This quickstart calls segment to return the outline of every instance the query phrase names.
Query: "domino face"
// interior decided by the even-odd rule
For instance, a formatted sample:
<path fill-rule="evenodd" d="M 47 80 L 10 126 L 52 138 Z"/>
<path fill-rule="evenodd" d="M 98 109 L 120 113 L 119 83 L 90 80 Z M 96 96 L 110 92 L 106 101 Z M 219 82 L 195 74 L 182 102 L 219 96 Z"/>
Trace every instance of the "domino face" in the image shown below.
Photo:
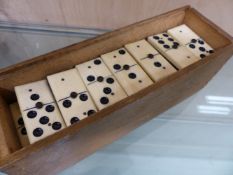
<path fill-rule="evenodd" d="M 68 126 L 77 122 L 95 113 L 97 110 L 79 74 L 77 70 L 75 69 L 71 69 L 66 71 L 65 71 L 51 75 L 47 77 L 48 81 L 53 93 L 64 120 L 67 126 Z"/>
<path fill-rule="evenodd" d="M 184 45 L 199 58 L 204 58 L 214 52 L 210 45 L 207 43 L 199 36 L 187 26 L 184 24 L 168 30 L 168 33 L 175 38 L 182 44 Z"/>
<path fill-rule="evenodd" d="M 91 95 L 98 109 L 100 110 L 117 102 L 127 97 L 126 93 L 124 91 L 115 78 L 103 62 L 104 61 L 100 58 L 96 58 L 96 59 L 88 61 L 84 63 L 77 65 L 76 67 L 80 74 L 83 80 L 83 81 Z"/>
<path fill-rule="evenodd" d="M 125 45 L 126 48 L 129 52 L 137 61 L 148 74 L 155 82 L 160 80 L 176 72 L 176 70 L 163 56 L 159 54 L 159 52 L 152 47 L 146 40 L 141 40 L 136 42 Z"/>
<path fill-rule="evenodd" d="M 153 83 L 151 79 L 149 77 L 142 69 L 128 52 L 123 48 L 111 52 L 103 55 L 101 55 L 101 57 L 110 70 L 114 75 L 117 79 L 128 95 L 131 95 L 147 87 Z"/>
<path fill-rule="evenodd" d="M 24 125 L 24 121 L 20 112 L 20 110 L 18 104 L 19 103 L 12 103 L 14 104 L 10 104 L 10 109 L 13 119 L 17 132 L 21 145 L 24 147 L 28 145 L 29 145 L 28 134 L 27 136 L 27 131 Z"/>
<path fill-rule="evenodd" d="M 48 84 L 46 80 L 39 81 L 15 87 L 15 90 L 18 101 L 22 115 L 24 120 L 25 126 L 27 130 L 30 143 L 33 143 L 42 139 L 64 128 L 65 124 L 60 113 L 50 90 Z"/>
<path fill-rule="evenodd" d="M 174 65 L 179 69 L 181 69 L 190 65 L 199 60 L 199 58 L 197 57 L 190 51 L 184 46 L 182 45 L 176 40 L 173 37 L 166 33 L 162 33 L 152 36 L 148 37 L 148 41 L 157 49 Z"/>

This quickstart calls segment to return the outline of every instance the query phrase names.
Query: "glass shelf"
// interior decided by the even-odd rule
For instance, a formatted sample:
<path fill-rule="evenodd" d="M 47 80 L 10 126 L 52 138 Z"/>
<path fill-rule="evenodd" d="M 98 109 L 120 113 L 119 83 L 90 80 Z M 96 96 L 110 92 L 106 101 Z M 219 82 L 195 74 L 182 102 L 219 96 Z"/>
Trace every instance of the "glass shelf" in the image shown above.
<path fill-rule="evenodd" d="M 103 33 L 107 30 L 91 29 L 77 28 L 54 26 L 49 26 L 35 25 L 8 23 L 4 22 L 0 22 L 0 68 L 2 68 L 22 61 L 28 59 L 32 58 L 36 56 L 44 54 L 54 50 L 59 49 L 72 44 L 77 43 L 83 40 L 94 37 Z"/>

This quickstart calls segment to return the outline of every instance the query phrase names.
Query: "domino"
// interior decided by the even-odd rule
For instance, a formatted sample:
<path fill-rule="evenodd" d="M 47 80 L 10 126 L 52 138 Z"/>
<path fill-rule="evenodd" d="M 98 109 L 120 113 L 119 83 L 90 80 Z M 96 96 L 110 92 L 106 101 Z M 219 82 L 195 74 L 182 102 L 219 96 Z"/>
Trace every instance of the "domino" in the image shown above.
<path fill-rule="evenodd" d="M 213 48 L 207 43 L 199 36 L 186 25 L 184 24 L 168 30 L 168 33 L 172 36 L 182 44 L 184 45 L 199 58 L 204 58 L 214 52 Z"/>
<path fill-rule="evenodd" d="M 77 70 L 75 69 L 71 69 L 66 71 L 65 71 L 48 76 L 47 75 L 47 79 L 52 90 L 54 96 L 56 100 L 64 120 L 67 126 L 68 126 L 77 122 L 95 113 L 97 110 L 79 74 Z"/>
<path fill-rule="evenodd" d="M 159 81 L 164 78 L 176 72 L 177 71 L 161 54 L 155 49 L 145 40 L 144 39 L 142 40 L 125 45 L 125 47 L 129 52 L 136 60 L 142 67 L 146 72 L 155 82 Z"/>
<path fill-rule="evenodd" d="M 137 63 L 133 58 L 124 48 L 120 48 L 120 49 L 101 55 L 101 57 L 110 70 L 124 89 L 126 91 L 127 95 L 131 95 L 147 87 L 153 83 L 151 79 L 149 77 Z"/>
<path fill-rule="evenodd" d="M 29 139 L 28 141 L 27 131 L 24 125 L 24 121 L 20 112 L 20 110 L 18 104 L 19 103 L 12 103 L 14 104 L 10 104 L 10 109 L 13 119 L 17 132 L 21 145 L 24 147 L 28 145 L 29 145 Z"/>
<path fill-rule="evenodd" d="M 200 59 L 197 57 L 184 46 L 182 45 L 176 40 L 173 37 L 166 33 L 161 33 L 151 36 L 150 36 L 147 38 L 150 43 L 157 49 L 159 50 L 161 54 L 165 56 L 171 63 L 179 69 L 182 69 L 194 63 Z"/>
<path fill-rule="evenodd" d="M 19 105 L 20 109 L 25 125 L 28 135 L 29 141 L 31 144 L 40 140 L 64 128 L 65 128 L 65 124 L 63 120 L 59 110 L 51 92 L 49 88 L 48 84 L 46 80 L 42 80 L 40 81 L 34 82 L 27 84 L 15 87 L 15 90 Z"/>
<path fill-rule="evenodd" d="M 86 86 L 96 105 L 99 110 L 100 110 L 113 104 L 127 97 L 126 93 L 124 91 L 115 78 L 106 66 L 101 58 L 96 58 L 96 59 L 88 61 L 84 63 L 77 65 L 76 68 L 79 72 L 83 81 Z"/>

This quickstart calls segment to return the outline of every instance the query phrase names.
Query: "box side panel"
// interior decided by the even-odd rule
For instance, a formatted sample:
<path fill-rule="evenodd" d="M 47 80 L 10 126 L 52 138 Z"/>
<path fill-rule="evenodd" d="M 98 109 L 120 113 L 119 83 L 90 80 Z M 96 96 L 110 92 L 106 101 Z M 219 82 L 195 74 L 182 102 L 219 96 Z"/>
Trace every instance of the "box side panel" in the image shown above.
<path fill-rule="evenodd" d="M 7 142 L 5 137 L 3 128 L 0 126 L 0 139 L 1 137 L 0 142 L 0 159 L 4 158 L 5 157 L 9 154 L 10 154 L 10 151 L 8 147 Z"/>
<path fill-rule="evenodd" d="M 216 25 L 202 15 L 197 11 L 195 9 L 189 8 L 191 9 L 187 10 L 184 19 L 184 23 L 190 27 L 193 30 L 215 49 L 221 48 L 227 45 L 231 44 L 231 37 L 230 35 L 226 33 Z"/>
<path fill-rule="evenodd" d="M 7 104 L 4 99 L 0 96 L 0 159 L 13 152 L 17 150 L 21 147 L 20 143 L 18 139 L 16 130 L 14 126 L 13 120 L 10 113 L 9 108 Z"/>

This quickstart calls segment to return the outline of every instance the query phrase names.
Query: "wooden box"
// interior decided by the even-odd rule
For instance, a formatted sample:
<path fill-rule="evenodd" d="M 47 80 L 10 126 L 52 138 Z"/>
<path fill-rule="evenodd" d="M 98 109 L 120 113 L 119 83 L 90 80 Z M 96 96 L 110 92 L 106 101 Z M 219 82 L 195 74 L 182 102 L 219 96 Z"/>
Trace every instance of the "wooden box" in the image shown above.
<path fill-rule="evenodd" d="M 0 73 L 0 123 L 0 171 L 10 174 L 53 174 L 71 166 L 94 152 L 100 148 L 127 134 L 132 130 L 146 122 L 167 109 L 193 94 L 203 87 L 217 72 L 233 53 L 233 48 L 232 37 L 211 22 L 194 9 L 188 6 L 186 6 L 167 13 L 143 21 L 83 42 L 43 55 L 1 70 Z M 101 54 L 106 53 L 119 48 L 128 43 L 142 39 L 150 35 L 159 33 L 183 23 L 189 26 L 205 40 L 215 49 L 215 53 L 191 65 L 137 93 L 105 109 L 86 119 L 38 142 L 23 148 L 20 146 L 12 121 L 8 105 L 17 100 L 14 91 L 14 86 L 46 78 L 46 75 L 51 74 L 71 68 L 75 65 L 94 58 Z"/>

